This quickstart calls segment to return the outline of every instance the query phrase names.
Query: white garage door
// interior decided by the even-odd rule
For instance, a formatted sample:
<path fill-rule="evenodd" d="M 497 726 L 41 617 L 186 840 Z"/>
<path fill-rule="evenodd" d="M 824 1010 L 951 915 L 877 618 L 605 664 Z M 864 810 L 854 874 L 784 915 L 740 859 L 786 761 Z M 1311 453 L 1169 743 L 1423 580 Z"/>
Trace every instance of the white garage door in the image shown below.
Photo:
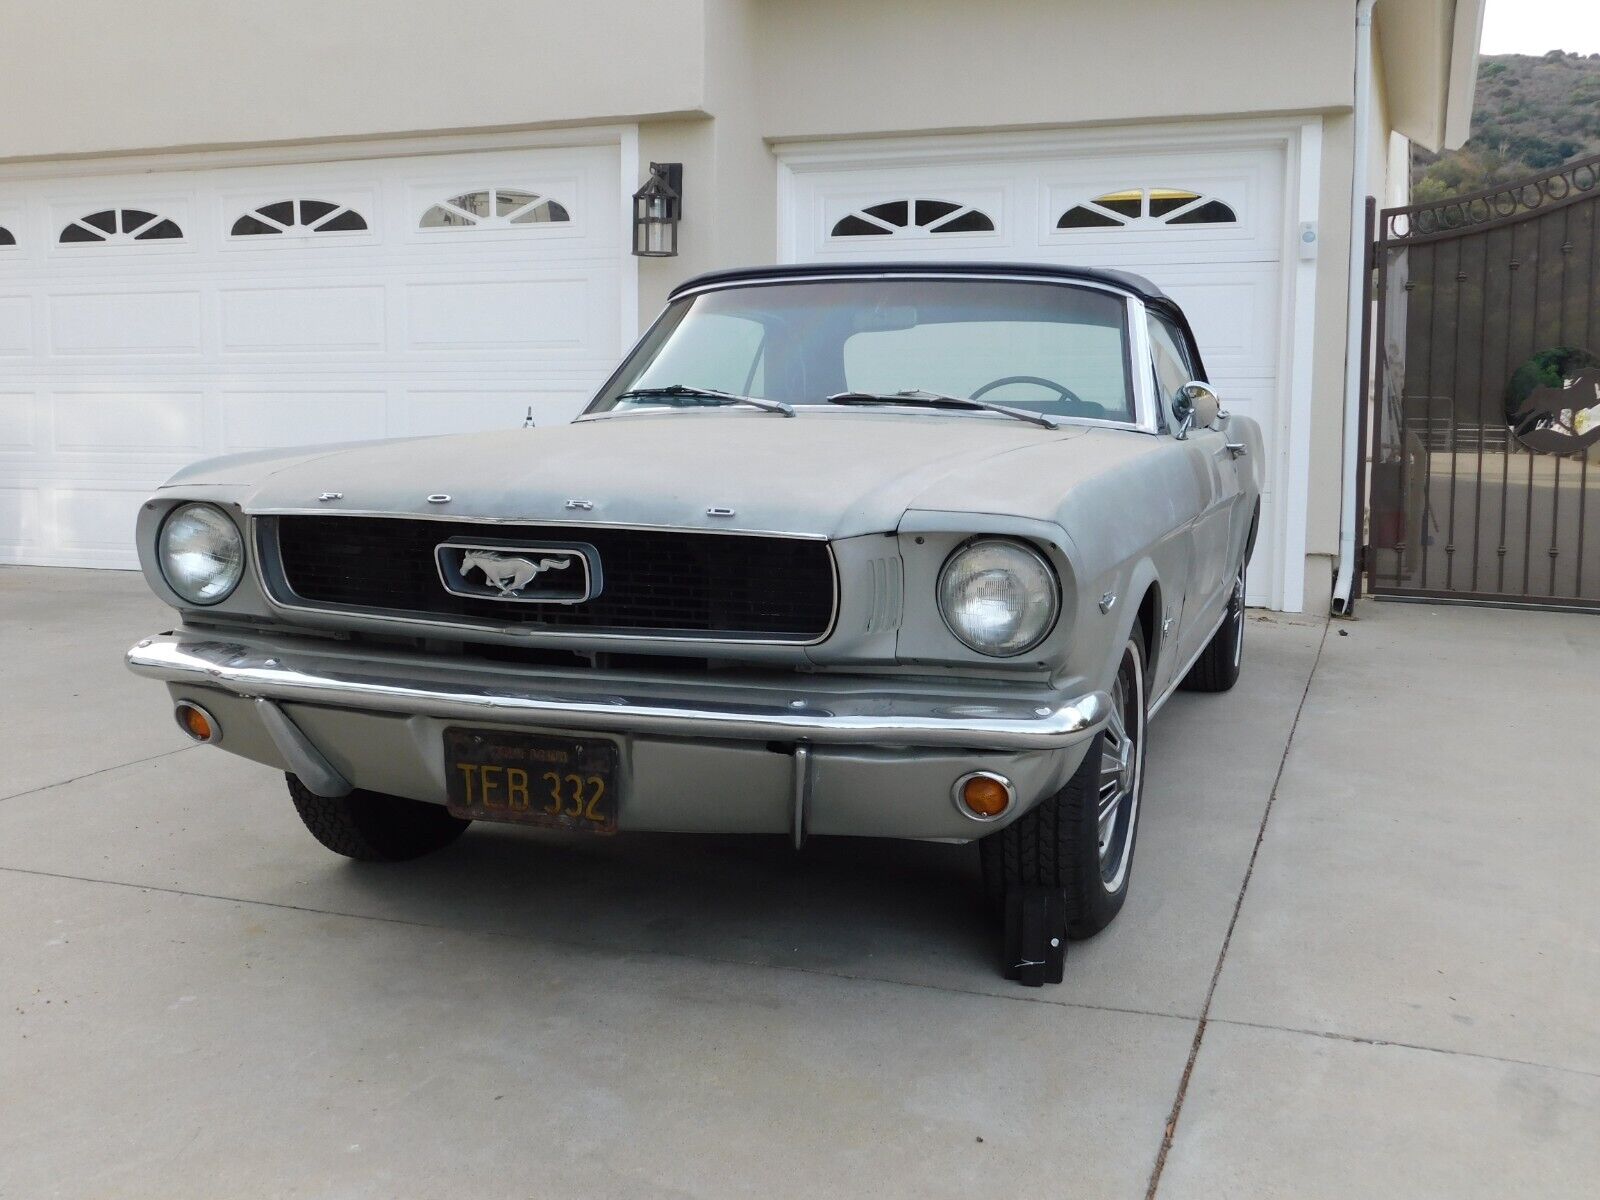
<path fill-rule="evenodd" d="M 999 141 L 989 146 L 951 138 L 939 146 L 896 155 L 874 145 L 868 153 L 797 149 L 787 151 L 780 250 L 788 262 L 851 259 L 998 260 L 1123 268 L 1149 277 L 1183 306 L 1195 329 L 1207 369 L 1229 409 L 1258 419 L 1269 445 L 1261 537 L 1250 577 L 1251 604 L 1279 604 L 1282 596 L 1280 514 L 1284 407 L 1279 403 L 1286 305 L 1283 259 L 1285 150 L 1280 143 L 1198 149 L 1144 145 L 1111 151 L 1022 156 Z"/>
<path fill-rule="evenodd" d="M 616 144 L 19 181 L 0 178 L 0 561 L 91 566 L 134 566 L 131 538 L 137 503 L 174 469 L 203 456 L 283 445 L 519 426 L 530 406 L 538 423 L 568 419 L 613 366 L 635 317 L 628 302 L 619 149 Z"/>

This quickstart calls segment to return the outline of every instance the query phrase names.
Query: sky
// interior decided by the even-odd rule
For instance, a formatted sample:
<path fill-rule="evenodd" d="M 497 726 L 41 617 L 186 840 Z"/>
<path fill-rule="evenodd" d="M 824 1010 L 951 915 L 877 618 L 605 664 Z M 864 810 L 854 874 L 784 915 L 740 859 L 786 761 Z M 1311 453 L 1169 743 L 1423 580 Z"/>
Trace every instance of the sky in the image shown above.
<path fill-rule="evenodd" d="M 1600 53 L 1600 3 L 1595 0 L 1486 0 L 1481 50 L 1485 55 L 1510 53 L 1540 55 L 1554 49 L 1585 54 Z"/>

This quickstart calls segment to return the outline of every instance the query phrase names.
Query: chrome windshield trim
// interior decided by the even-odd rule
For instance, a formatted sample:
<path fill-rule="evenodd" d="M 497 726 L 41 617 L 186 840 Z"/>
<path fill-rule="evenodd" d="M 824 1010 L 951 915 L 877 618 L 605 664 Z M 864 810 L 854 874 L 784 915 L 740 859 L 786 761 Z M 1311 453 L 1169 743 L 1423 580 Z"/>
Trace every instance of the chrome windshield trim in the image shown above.
<path fill-rule="evenodd" d="M 1127 305 L 1128 336 L 1125 340 L 1131 360 L 1129 364 L 1130 378 L 1134 392 L 1135 412 L 1138 417 L 1137 428 L 1152 434 L 1160 432 L 1158 412 L 1159 401 L 1154 388 L 1151 351 L 1145 305 L 1139 298 L 1129 295 Z"/>
<path fill-rule="evenodd" d="M 171 633 L 143 639 L 128 651 L 127 662 L 133 673 L 179 684 L 220 689 L 240 697 L 519 726 L 658 736 L 903 747 L 954 747 L 981 750 L 1054 750 L 1077 744 L 1095 734 L 1110 714 L 1110 697 L 1099 691 L 1043 703 L 1038 696 L 929 697 L 888 691 L 863 691 L 858 680 L 833 687 L 815 677 L 797 678 L 793 685 L 717 684 L 704 681 L 623 679 L 599 673 L 493 670 L 458 661 L 420 656 L 407 660 L 357 653 L 338 654 L 285 640 L 221 640 L 196 633 Z"/>

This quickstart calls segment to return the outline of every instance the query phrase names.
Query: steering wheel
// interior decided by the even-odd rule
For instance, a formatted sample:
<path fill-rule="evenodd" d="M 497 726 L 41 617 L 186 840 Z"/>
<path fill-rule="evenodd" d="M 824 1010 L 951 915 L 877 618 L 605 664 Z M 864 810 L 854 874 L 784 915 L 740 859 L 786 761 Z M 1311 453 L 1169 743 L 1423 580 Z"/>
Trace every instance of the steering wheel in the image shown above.
<path fill-rule="evenodd" d="M 1014 375 L 999 378 L 983 385 L 970 394 L 969 399 L 977 400 L 989 392 L 1005 386 L 1022 383 L 1042 386 L 1057 393 L 1063 401 L 1083 409 L 1095 411 L 1078 414 L 1087 416 L 1104 413 L 1103 406 L 1085 401 L 1070 389 L 1057 382 L 1036 375 Z"/>

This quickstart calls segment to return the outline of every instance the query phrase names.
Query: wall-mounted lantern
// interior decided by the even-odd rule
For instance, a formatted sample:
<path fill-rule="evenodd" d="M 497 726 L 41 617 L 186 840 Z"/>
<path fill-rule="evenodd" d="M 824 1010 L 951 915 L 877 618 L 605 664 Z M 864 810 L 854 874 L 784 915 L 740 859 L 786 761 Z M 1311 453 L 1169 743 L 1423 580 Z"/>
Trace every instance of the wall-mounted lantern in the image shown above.
<path fill-rule="evenodd" d="M 649 178 L 634 195 L 633 231 L 634 237 L 633 254 L 642 257 L 670 257 L 678 254 L 678 227 L 682 204 L 682 163 L 652 163 Z"/>

